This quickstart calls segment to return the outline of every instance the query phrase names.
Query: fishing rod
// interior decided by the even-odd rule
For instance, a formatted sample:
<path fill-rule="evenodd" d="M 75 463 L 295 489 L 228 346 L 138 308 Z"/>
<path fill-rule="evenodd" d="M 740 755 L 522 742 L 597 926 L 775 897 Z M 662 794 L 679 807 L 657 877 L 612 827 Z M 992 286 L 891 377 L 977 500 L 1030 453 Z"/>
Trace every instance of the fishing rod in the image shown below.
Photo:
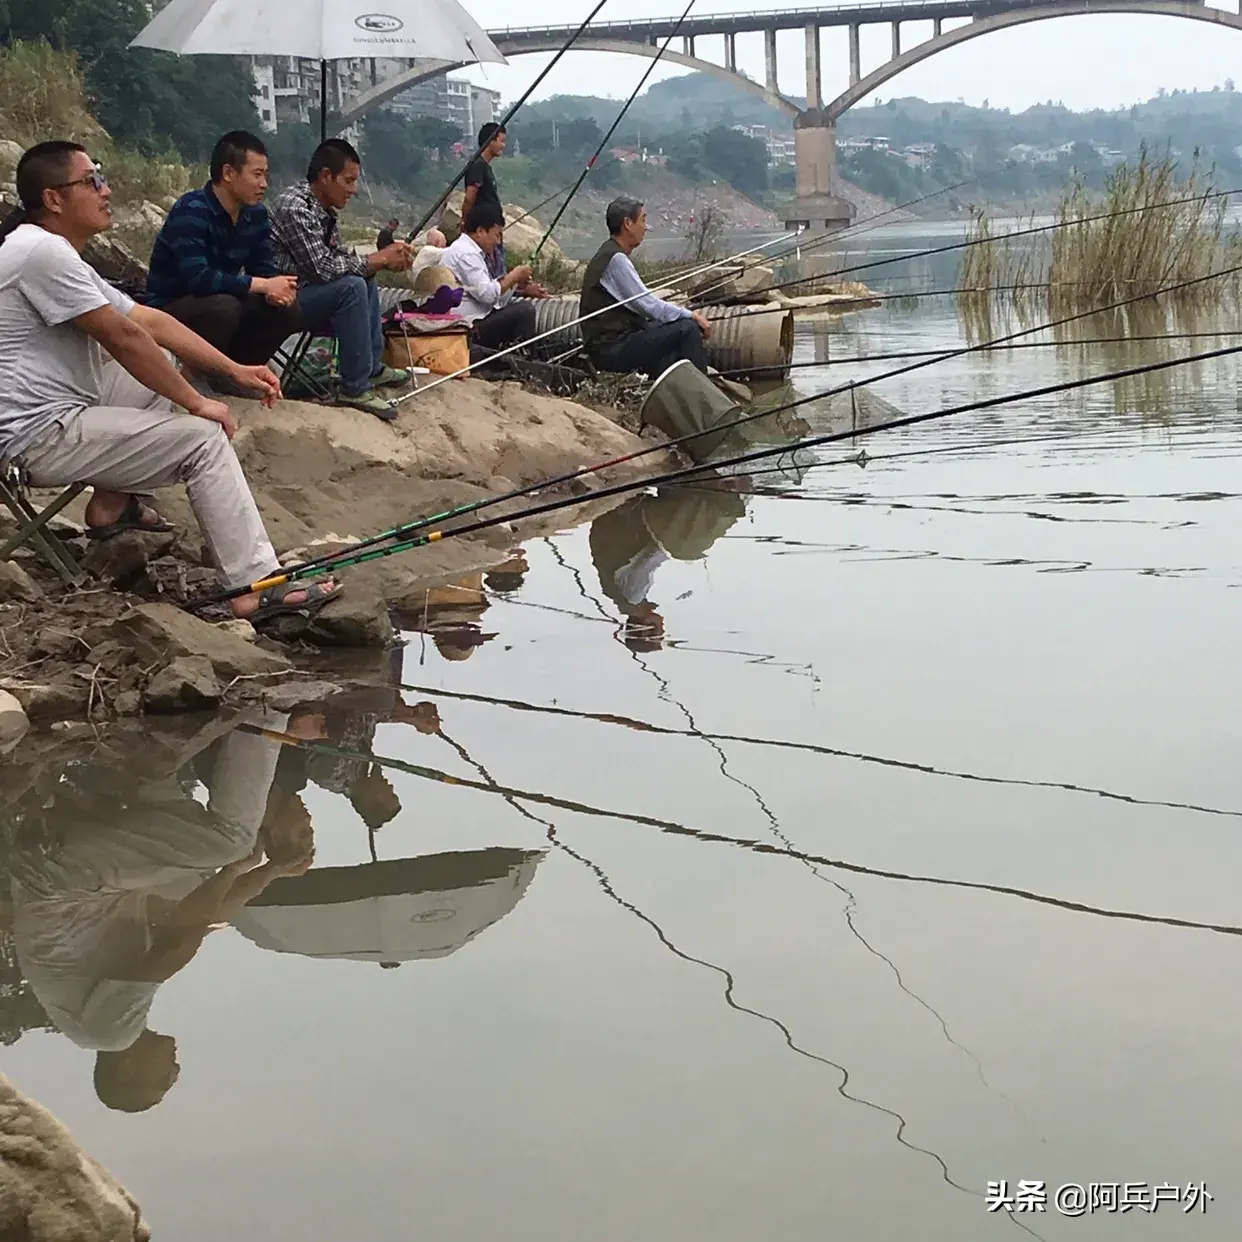
<path fill-rule="evenodd" d="M 339 557 L 374 547 L 395 539 L 402 539 L 435 523 L 467 515 L 506 501 L 530 496 L 550 487 L 695 441 L 705 435 L 733 429 L 804 405 L 909 373 L 948 359 L 967 355 L 1043 331 L 1049 331 L 1082 319 L 1242 271 L 1241 265 L 1178 283 L 1152 294 L 1136 295 L 1113 304 L 1089 309 L 1063 318 L 1016 331 L 993 341 L 965 347 L 945 355 L 938 355 L 858 381 L 809 395 L 771 409 L 763 409 L 663 443 L 645 446 L 628 454 L 523 487 L 497 497 L 487 497 L 447 511 L 395 527 L 342 549 L 307 561 L 295 568 L 300 578 L 316 569 L 340 564 Z M 248 593 L 240 588 L 233 596 L 213 597 L 208 603 Z"/>
<path fill-rule="evenodd" d="M 902 262 L 954 252 L 993 242 L 1006 242 L 1010 240 L 1145 212 L 1235 195 L 1242 191 L 1235 188 L 1221 191 L 1208 191 L 1184 198 L 1158 203 L 1141 205 L 1095 215 L 1057 221 L 1047 224 L 972 239 L 853 265 L 828 274 L 798 278 L 772 286 L 769 292 L 817 281 L 831 280 L 860 271 Z"/>
<path fill-rule="evenodd" d="M 607 0 L 598 0 L 595 6 L 554 55 L 550 62 L 536 77 L 529 87 L 504 115 L 499 124 L 499 129 L 504 130 L 515 115 L 560 60 L 572 47 L 601 10 Z M 473 160 L 479 157 L 488 144 L 480 145 L 473 155 L 459 170 L 434 204 L 425 214 L 408 236 L 410 241 L 427 226 L 430 221 L 443 206 L 465 174 Z"/>
<path fill-rule="evenodd" d="M 393 404 L 400 405 L 407 401 L 422 396 L 447 382 L 465 376 L 481 366 L 486 365 L 515 352 L 529 347 L 550 337 L 558 335 L 590 319 L 629 304 L 648 295 L 646 290 L 577 318 L 569 323 L 548 330 L 526 340 L 497 351 L 450 374 L 441 376 L 434 381 L 396 399 Z M 798 235 L 796 229 L 721 260 L 712 261 L 678 279 L 683 280 L 732 262 Z M 671 280 L 662 282 L 661 289 L 667 288 L 676 281 Z"/>
<path fill-rule="evenodd" d="M 1242 336 L 1242 332 L 1230 331 L 1201 331 L 1192 332 L 1123 336 L 1015 343 L 990 342 L 980 346 L 980 352 L 1067 347 L 1074 346 L 1116 344 L 1213 338 L 1221 339 Z M 720 376 L 726 378 L 774 371 L 783 372 L 790 370 L 878 361 L 887 361 L 926 357 L 946 358 L 958 351 L 951 349 L 882 352 L 874 354 L 859 354 L 851 356 L 736 369 L 718 372 Z"/>
<path fill-rule="evenodd" d="M 1010 886 L 881 869 L 751 839 L 735 837 L 695 827 L 659 817 L 616 811 L 569 799 L 450 774 L 434 768 L 319 743 L 244 722 L 237 729 L 283 745 L 329 755 L 362 760 L 445 785 L 454 786 L 561 809 L 592 818 L 612 819 L 696 840 L 701 843 L 735 846 L 761 855 L 794 860 L 876 878 L 993 893 L 1053 906 L 1075 913 L 1240 936 L 1241 926 L 1210 923 L 1119 909 L 1102 908 Z"/>
<path fill-rule="evenodd" d="M 697 0 L 689 0 L 689 2 L 653 58 L 631 94 L 600 141 L 595 151 L 587 162 L 570 191 L 568 196 L 561 205 L 530 257 L 533 264 L 547 241 L 619 125 L 645 85 L 688 16 Z"/>
<path fill-rule="evenodd" d="M 809 294 L 804 296 L 811 298 L 837 299 L 813 306 L 791 304 L 759 305 L 750 310 L 748 317 L 801 311 L 862 309 L 877 304 L 892 302 L 916 302 L 922 298 L 988 295 L 1034 291 L 1049 291 L 1062 288 L 1098 288 L 1102 285 L 1145 284 L 1145 280 L 1111 278 L 1107 281 L 1072 281 L 1034 282 L 1006 285 L 973 287 L 961 286 L 938 289 L 917 289 L 886 293 L 846 294 Z M 772 286 L 773 292 L 781 286 Z M 1158 289 L 1151 296 L 1162 292 Z"/>
<path fill-rule="evenodd" d="M 1108 382 L 1242 353 L 1242 344 L 1156 362 L 908 416 L 867 427 L 811 437 L 785 445 L 754 450 L 705 465 L 695 465 L 648 478 L 629 481 L 532 506 L 518 512 L 481 519 L 454 528 L 430 530 L 410 538 L 357 552 L 345 550 L 314 565 L 292 566 L 280 574 L 218 594 L 197 604 L 224 602 L 300 580 L 316 569 L 338 570 L 358 566 L 454 537 L 469 535 L 598 500 L 694 478 L 716 471 L 865 435 L 917 425 L 955 415 L 1076 390 Z M 819 393 L 789 404 L 788 408 L 821 398 Z"/>

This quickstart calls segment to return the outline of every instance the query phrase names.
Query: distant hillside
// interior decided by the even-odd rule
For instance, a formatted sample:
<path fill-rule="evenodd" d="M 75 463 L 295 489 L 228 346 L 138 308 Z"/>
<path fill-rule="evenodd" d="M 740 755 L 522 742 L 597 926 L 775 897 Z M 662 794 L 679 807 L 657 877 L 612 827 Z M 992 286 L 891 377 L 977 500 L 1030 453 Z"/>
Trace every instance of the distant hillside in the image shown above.
<path fill-rule="evenodd" d="M 1076 112 L 1052 101 L 1017 112 L 954 101 L 929 101 L 912 97 L 887 99 L 849 110 L 838 123 L 839 173 L 843 181 L 898 204 L 933 194 L 919 210 L 930 215 L 961 214 L 972 202 L 1018 210 L 1043 208 L 1055 201 L 1070 179 L 1079 178 L 1099 188 L 1111 165 L 1134 156 L 1143 144 L 1155 152 L 1171 151 L 1185 167 L 1214 168 L 1219 184 L 1238 184 L 1242 171 L 1242 96 L 1228 80 L 1223 88 L 1197 92 L 1167 91 L 1125 109 Z M 766 126 L 778 134 L 792 129 L 790 117 L 712 75 L 693 73 L 659 82 L 638 98 L 613 139 L 619 145 L 677 152 L 689 135 L 736 126 Z M 526 107 L 526 120 L 570 124 L 574 118 L 589 117 L 603 129 L 612 123 L 622 101 L 584 96 L 561 96 Z M 769 203 L 793 190 L 790 169 L 771 169 Z M 693 169 L 682 160 L 682 173 L 693 176 Z M 960 193 L 947 189 L 965 183 Z"/>

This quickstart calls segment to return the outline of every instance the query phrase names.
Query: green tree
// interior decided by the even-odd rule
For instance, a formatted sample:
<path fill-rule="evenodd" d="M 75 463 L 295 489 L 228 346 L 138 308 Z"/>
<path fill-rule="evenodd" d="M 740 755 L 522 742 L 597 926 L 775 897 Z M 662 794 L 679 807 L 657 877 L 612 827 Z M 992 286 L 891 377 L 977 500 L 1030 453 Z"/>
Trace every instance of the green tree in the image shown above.
<path fill-rule="evenodd" d="M 0 43 L 44 40 L 59 50 L 73 51 L 79 56 L 93 113 L 115 139 L 152 155 L 173 147 L 190 160 L 204 160 L 219 134 L 231 128 L 258 128 L 253 79 L 245 62 L 233 57 L 181 57 L 127 46 L 152 16 L 147 0 L 0 0 Z"/>
<path fill-rule="evenodd" d="M 767 192 L 770 186 L 766 147 L 764 143 L 740 131 L 722 126 L 708 130 L 703 143 L 703 159 L 708 166 L 741 193 L 755 198 Z"/>

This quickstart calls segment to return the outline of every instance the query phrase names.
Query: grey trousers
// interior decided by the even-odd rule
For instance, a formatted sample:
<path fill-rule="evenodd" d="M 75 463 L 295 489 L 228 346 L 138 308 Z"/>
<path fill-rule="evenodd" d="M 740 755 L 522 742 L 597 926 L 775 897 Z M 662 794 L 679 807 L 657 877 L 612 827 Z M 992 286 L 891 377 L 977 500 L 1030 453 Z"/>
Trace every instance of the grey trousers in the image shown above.
<path fill-rule="evenodd" d="M 238 587 L 270 575 L 279 563 L 232 446 L 219 425 L 172 408 L 171 403 L 141 385 L 117 363 L 111 362 L 105 368 L 101 404 L 65 419 L 21 454 L 34 486 L 57 487 L 79 482 L 104 490 L 126 493 L 145 493 L 180 482 L 186 486 L 191 507 L 227 588 Z"/>

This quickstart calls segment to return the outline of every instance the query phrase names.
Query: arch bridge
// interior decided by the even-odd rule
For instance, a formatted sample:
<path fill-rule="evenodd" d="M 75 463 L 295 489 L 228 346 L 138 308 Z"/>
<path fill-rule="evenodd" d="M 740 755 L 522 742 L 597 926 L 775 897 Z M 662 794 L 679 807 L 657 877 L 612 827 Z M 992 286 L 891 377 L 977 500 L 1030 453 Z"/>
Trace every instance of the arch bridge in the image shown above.
<path fill-rule="evenodd" d="M 665 39 L 675 37 L 662 59 L 714 75 L 782 110 L 793 119 L 795 138 L 795 200 L 786 211 L 787 223 L 841 228 L 853 217 L 853 207 L 834 193 L 836 122 L 845 111 L 905 70 L 949 48 L 993 32 L 1036 21 L 1090 14 L 1142 14 L 1182 18 L 1242 30 L 1242 0 L 1237 0 L 1239 12 L 1210 7 L 1197 0 L 874 0 L 870 2 L 757 12 L 707 14 L 678 23 L 678 17 L 595 24 L 574 43 L 574 49 L 655 57 Z M 380 81 L 356 99 L 343 118 L 347 124 L 414 85 L 463 66 L 448 61 L 414 61 L 406 72 Z M 538 26 L 488 30 L 488 34 L 505 57 L 559 51 L 577 27 Z M 781 93 L 777 74 L 776 36 L 781 30 L 802 30 L 805 42 L 805 107 Z M 833 99 L 824 100 L 820 31 L 843 26 L 848 30 L 849 86 Z M 887 24 L 891 33 L 889 58 L 866 74 L 861 71 L 861 28 Z M 762 34 L 765 51 L 765 79 L 760 83 L 737 68 L 737 36 Z M 930 22 L 930 36 L 903 48 L 902 25 Z M 720 60 L 698 54 L 703 40 L 719 40 Z"/>

